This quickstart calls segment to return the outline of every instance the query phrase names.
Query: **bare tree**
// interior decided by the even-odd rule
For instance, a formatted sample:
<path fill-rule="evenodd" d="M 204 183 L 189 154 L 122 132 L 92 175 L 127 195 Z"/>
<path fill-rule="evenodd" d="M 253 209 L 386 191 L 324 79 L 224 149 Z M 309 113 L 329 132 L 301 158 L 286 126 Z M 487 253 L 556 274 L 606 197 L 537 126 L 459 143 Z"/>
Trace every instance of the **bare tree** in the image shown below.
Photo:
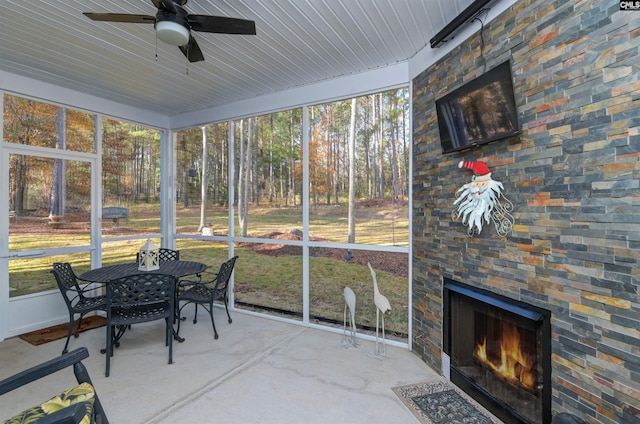
<path fill-rule="evenodd" d="M 374 102 L 375 106 L 374 111 L 375 115 L 375 122 L 376 138 L 378 142 L 378 185 L 378 194 L 380 198 L 384 198 L 385 194 L 385 180 L 384 163 L 385 165 L 384 156 L 384 140 L 382 112 L 382 93 L 374 94 Z"/>
<path fill-rule="evenodd" d="M 348 243 L 355 243 L 355 174 L 355 138 L 356 116 L 356 111 L 357 99 L 353 97 L 351 104 L 351 118 L 349 138 L 349 190 L 348 225 Z"/>
<path fill-rule="evenodd" d="M 65 203 L 65 161 L 62 159 L 56 159 L 54 163 L 50 202 L 50 210 L 49 217 L 57 217 L 64 216 Z M 61 106 L 58 110 L 57 121 L 56 119 L 57 134 L 56 147 L 62 150 L 66 150 L 66 109 Z"/>
<path fill-rule="evenodd" d="M 206 212 L 207 198 L 208 180 L 207 175 L 208 163 L 207 144 L 207 140 L 206 127 L 201 127 L 202 133 L 202 156 L 201 179 L 201 202 L 200 221 L 200 225 L 197 232 L 201 232 L 206 225 Z"/>
<path fill-rule="evenodd" d="M 255 206 L 259 206 L 261 193 L 260 188 L 260 179 L 258 155 L 260 146 L 259 143 L 260 142 L 258 129 L 260 121 L 260 118 L 254 117 L 249 120 L 250 126 L 250 145 L 249 149 L 250 154 L 251 174 L 251 187 L 253 202 Z"/>
<path fill-rule="evenodd" d="M 398 133 L 398 127 L 397 123 L 400 112 L 398 109 L 398 98 L 395 92 L 388 92 L 391 103 L 388 110 L 391 139 L 390 148 L 391 146 L 392 181 L 393 189 L 393 201 L 397 200 L 399 196 L 399 174 L 397 152 L 397 142 L 399 138 Z"/>
<path fill-rule="evenodd" d="M 244 139 L 244 120 L 240 119 L 239 142 L 240 149 L 239 158 L 238 189 L 238 219 L 240 227 L 241 236 L 246 237 L 247 233 L 247 219 L 248 209 L 247 205 L 248 197 L 248 181 L 246 181 L 249 171 L 247 161 L 247 155 L 245 154 Z"/>
<path fill-rule="evenodd" d="M 287 191 L 286 189 L 287 196 L 287 200 L 285 203 L 288 207 L 288 199 L 291 198 L 292 205 L 295 206 L 297 205 L 296 194 L 295 196 L 296 189 L 295 168 L 296 158 L 298 157 L 297 154 L 292 154 L 295 150 L 294 120 L 293 114 L 290 114 L 289 125 L 289 155 L 288 168 Z"/>

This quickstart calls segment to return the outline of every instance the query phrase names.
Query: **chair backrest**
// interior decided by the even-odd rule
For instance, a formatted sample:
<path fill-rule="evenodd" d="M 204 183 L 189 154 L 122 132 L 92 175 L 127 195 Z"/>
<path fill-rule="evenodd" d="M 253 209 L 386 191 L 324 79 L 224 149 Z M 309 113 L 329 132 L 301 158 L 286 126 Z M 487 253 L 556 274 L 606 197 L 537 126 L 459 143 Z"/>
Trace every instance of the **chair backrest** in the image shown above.
<path fill-rule="evenodd" d="M 121 307 L 125 308 L 143 305 L 160 304 L 165 304 L 172 312 L 173 308 L 175 289 L 175 278 L 171 275 L 155 273 L 142 273 L 111 280 L 107 286 L 107 305 L 108 309 L 112 307 Z"/>
<path fill-rule="evenodd" d="M 33 396 L 32 390 L 26 385 L 36 382 L 60 371 L 68 371 L 71 366 L 76 379 L 77 383 L 86 383 L 94 385 L 85 366 L 82 361 L 90 356 L 86 347 L 82 347 L 15 374 L 0 381 L 0 396 L 14 390 L 24 388 L 22 396 Z M 110 424 L 96 390 L 94 394 L 93 415 L 92 413 L 91 422 Z M 65 408 L 63 404 L 56 404 L 61 407 L 57 412 L 63 418 L 55 421 L 57 423 L 72 422 L 76 423 L 82 421 L 67 421 L 68 415 L 64 413 Z M 51 418 L 51 414 L 28 422 L 54 422 Z M 56 412 L 56 408 L 49 412 L 49 414 Z M 13 419 L 6 422 L 17 422 Z M 74 409 L 67 412 L 76 412 Z M 79 402 L 80 406 L 85 402 Z M 64 380 L 57 379 L 61 381 L 68 381 Z"/>
<path fill-rule="evenodd" d="M 77 300 L 81 298 L 84 298 L 82 289 L 79 287 L 76 275 L 72 268 L 71 264 L 67 262 L 55 262 L 51 271 L 55 278 L 59 289 L 67 306 L 71 308 L 75 305 Z"/>
<path fill-rule="evenodd" d="M 179 260 L 179 250 L 174 250 L 166 248 L 159 248 L 158 250 L 159 258 L 159 262 L 171 261 L 175 261 Z M 136 262 L 139 263 L 140 257 L 140 255 L 138 251 L 136 254 Z"/>
<path fill-rule="evenodd" d="M 235 256 L 230 259 L 222 264 L 216 277 L 215 290 L 218 292 L 222 292 L 227 290 L 229 281 L 233 271 L 236 259 L 239 257 Z"/>
<path fill-rule="evenodd" d="M 175 261 L 179 260 L 179 250 L 174 250 L 166 248 L 160 248 L 159 251 L 159 260 L 160 262 L 167 261 Z"/>
<path fill-rule="evenodd" d="M 72 268 L 71 264 L 67 262 L 55 262 L 51 271 L 55 277 L 57 282 L 60 289 L 65 291 L 70 290 L 80 290 L 77 282 L 77 277 L 75 273 Z"/>

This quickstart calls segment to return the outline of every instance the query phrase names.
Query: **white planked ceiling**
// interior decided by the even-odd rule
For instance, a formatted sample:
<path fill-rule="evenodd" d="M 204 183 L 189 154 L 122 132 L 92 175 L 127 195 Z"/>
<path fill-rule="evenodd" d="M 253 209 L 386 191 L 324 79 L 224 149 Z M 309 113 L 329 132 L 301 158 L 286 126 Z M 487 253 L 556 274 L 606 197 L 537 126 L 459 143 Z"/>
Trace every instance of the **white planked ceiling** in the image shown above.
<path fill-rule="evenodd" d="M 141 109 L 169 116 L 201 110 L 309 84 L 404 62 L 429 45 L 429 40 L 470 4 L 473 0 L 189 0 L 185 7 L 189 13 L 236 17 L 255 21 L 257 36 L 233 35 L 192 32 L 205 56 L 205 62 L 189 63 L 178 48 L 156 40 L 153 25 L 122 23 L 95 22 L 84 16 L 83 12 L 129 13 L 155 15 L 156 9 L 151 0 L 0 0 L 0 70 L 58 85 Z"/>

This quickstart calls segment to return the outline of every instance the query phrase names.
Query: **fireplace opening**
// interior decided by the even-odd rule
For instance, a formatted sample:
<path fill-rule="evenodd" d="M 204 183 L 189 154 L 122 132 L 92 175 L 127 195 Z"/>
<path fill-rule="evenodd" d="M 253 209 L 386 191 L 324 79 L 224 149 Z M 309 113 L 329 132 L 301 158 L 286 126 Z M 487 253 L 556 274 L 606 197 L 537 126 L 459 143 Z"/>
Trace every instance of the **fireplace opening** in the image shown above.
<path fill-rule="evenodd" d="M 445 278 L 444 293 L 444 353 L 449 365 L 448 374 L 452 381 L 506 423 L 551 423 L 550 352 L 550 312 L 540 308 Z"/>

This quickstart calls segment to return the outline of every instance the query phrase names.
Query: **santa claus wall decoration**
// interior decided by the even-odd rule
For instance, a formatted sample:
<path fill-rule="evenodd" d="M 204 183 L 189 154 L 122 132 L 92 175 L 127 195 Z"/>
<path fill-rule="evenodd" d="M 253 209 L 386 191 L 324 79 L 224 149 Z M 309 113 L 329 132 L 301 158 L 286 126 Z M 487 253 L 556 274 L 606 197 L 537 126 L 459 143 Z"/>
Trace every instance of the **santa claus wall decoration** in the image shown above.
<path fill-rule="evenodd" d="M 509 234 L 513 228 L 514 220 L 509 212 L 513 210 L 513 204 L 503 195 L 504 185 L 492 179 L 490 170 L 484 162 L 469 162 L 461 161 L 457 166 L 473 170 L 475 174 L 471 182 L 464 185 L 456 191 L 456 199 L 453 204 L 458 208 L 451 213 L 454 221 L 460 220 L 463 224 L 468 226 L 469 237 L 480 233 L 484 224 L 493 222 L 499 236 L 503 237 Z"/>

